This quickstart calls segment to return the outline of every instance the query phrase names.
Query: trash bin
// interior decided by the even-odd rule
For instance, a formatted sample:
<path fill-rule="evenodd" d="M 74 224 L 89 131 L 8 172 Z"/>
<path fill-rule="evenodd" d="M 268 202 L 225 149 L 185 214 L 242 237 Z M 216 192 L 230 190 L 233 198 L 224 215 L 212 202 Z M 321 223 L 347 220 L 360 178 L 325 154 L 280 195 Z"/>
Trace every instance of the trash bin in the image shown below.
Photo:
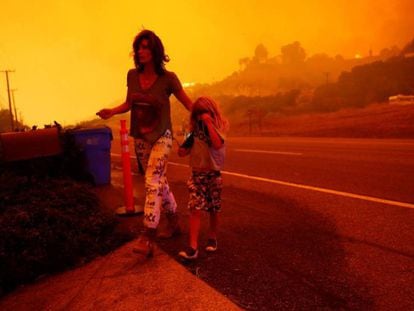
<path fill-rule="evenodd" d="M 91 175 L 95 184 L 98 185 L 109 184 L 111 181 L 111 165 L 110 152 L 112 136 L 112 130 L 108 127 L 104 127 L 100 128 L 89 128 L 72 130 L 70 133 L 74 138 L 75 143 L 81 150 L 84 161 L 84 167 L 87 173 Z"/>

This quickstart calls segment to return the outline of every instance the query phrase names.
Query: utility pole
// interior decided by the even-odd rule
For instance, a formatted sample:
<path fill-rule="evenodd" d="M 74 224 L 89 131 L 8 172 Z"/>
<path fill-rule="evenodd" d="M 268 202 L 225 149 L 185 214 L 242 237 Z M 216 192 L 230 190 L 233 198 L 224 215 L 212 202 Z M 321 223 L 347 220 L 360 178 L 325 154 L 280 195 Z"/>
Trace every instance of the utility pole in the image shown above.
<path fill-rule="evenodd" d="M 17 114 L 16 103 L 15 99 L 14 92 L 18 90 L 16 89 L 11 89 L 11 93 L 12 101 L 14 112 L 14 121 L 17 128 L 18 124 L 18 118 Z"/>
<path fill-rule="evenodd" d="M 14 72 L 16 72 L 13 70 L 1 70 L 0 72 L 4 72 L 6 75 L 7 88 L 9 107 L 11 131 L 15 130 L 14 129 L 14 123 L 13 116 L 11 99 L 11 95 L 9 79 L 9 73 Z"/>

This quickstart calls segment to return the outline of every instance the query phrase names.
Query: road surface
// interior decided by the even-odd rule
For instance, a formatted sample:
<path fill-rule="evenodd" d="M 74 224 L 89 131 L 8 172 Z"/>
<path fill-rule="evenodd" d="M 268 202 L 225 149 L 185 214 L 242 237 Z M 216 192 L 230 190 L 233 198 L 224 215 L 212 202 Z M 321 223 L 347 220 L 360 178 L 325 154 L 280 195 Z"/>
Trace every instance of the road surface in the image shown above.
<path fill-rule="evenodd" d="M 357 309 L 406 310 L 414 308 L 414 140 L 330 139 L 302 138 L 250 138 L 229 138 L 224 177 L 223 208 L 218 253 L 209 255 L 202 251 L 198 262 L 185 264 L 188 269 L 227 296 L 244 309 L 253 310 L 293 309 Z M 168 176 L 178 202 L 180 213 L 186 214 L 187 192 L 185 182 L 189 174 L 188 159 L 179 158 L 173 153 L 170 159 Z M 158 244 L 178 260 L 177 253 L 185 244 L 188 237 L 184 236 Z M 113 160 L 119 159 L 119 142 L 113 141 Z M 205 216 L 200 244 L 204 244 L 207 218 Z"/>

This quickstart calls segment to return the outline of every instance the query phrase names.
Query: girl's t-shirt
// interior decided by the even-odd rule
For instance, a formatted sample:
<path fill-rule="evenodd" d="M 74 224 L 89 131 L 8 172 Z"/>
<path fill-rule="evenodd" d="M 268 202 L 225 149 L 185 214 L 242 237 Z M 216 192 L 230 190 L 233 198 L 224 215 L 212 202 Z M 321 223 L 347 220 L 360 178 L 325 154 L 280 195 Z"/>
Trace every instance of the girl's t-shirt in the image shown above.
<path fill-rule="evenodd" d="M 209 170 L 220 171 L 224 165 L 225 153 L 224 135 L 217 129 L 215 129 L 222 140 L 224 145 L 219 149 L 215 149 L 212 145 L 210 137 L 208 131 L 207 127 L 203 121 L 199 120 L 196 124 L 194 131 L 190 135 L 183 144 L 182 147 L 187 148 L 191 148 L 190 157 L 190 165 L 193 170 L 202 170 L 204 171 Z"/>

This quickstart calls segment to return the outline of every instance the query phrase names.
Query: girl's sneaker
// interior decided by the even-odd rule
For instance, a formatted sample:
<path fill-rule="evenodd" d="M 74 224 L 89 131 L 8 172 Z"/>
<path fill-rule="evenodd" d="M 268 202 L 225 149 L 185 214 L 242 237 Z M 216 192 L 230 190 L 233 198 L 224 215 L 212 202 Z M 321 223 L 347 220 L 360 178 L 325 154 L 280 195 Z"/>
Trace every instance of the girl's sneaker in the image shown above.
<path fill-rule="evenodd" d="M 217 240 L 215 239 L 209 238 L 211 239 L 208 239 L 206 248 L 204 249 L 208 252 L 215 252 L 217 249 Z"/>
<path fill-rule="evenodd" d="M 193 260 L 197 258 L 198 256 L 198 250 L 196 249 L 191 248 L 193 247 L 189 247 L 184 251 L 180 251 L 179 254 L 180 257 L 187 260 Z"/>

